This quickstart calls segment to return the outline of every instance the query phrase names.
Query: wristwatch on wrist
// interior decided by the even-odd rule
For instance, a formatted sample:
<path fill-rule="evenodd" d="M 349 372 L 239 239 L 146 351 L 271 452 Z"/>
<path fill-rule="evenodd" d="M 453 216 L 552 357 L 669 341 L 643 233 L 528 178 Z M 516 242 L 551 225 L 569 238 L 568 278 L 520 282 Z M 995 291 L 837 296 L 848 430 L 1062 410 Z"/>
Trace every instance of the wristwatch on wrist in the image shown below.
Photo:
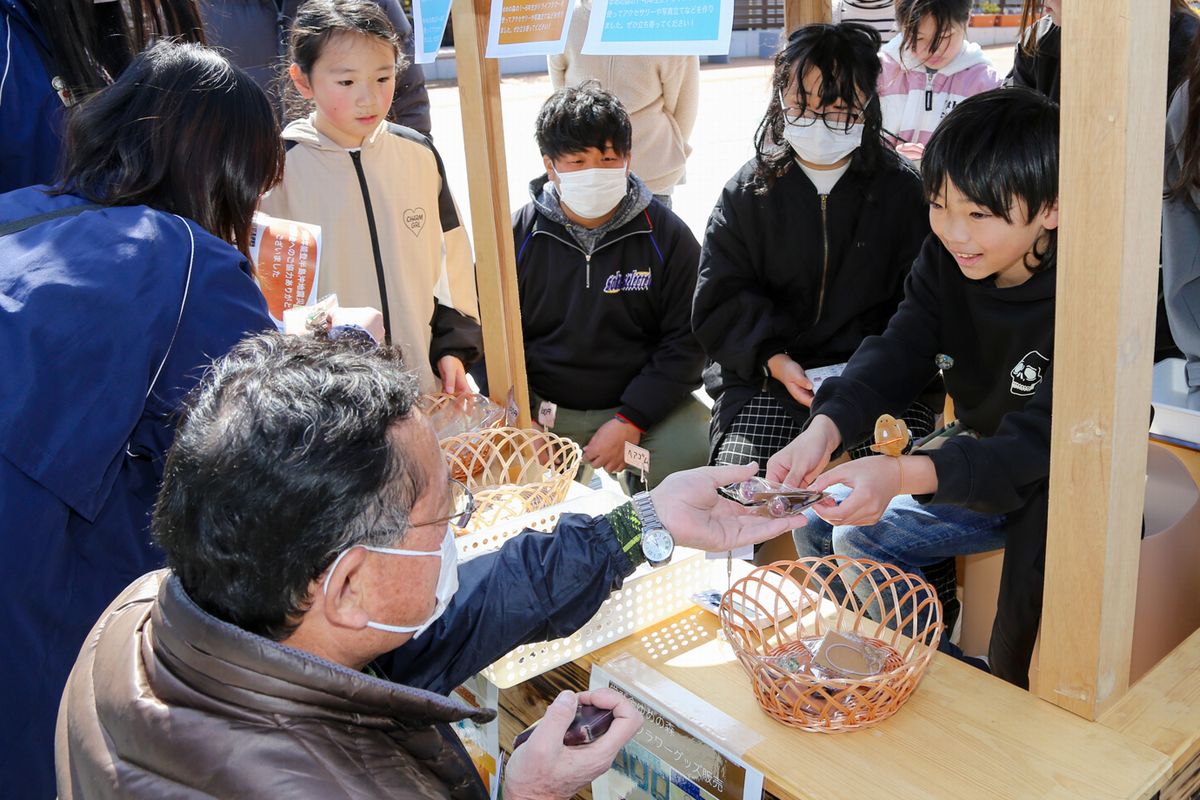
<path fill-rule="evenodd" d="M 656 513 L 650 494 L 646 492 L 639 492 L 633 496 L 632 503 L 641 523 L 641 545 L 643 554 L 650 565 L 656 567 L 669 562 L 672 556 L 675 545 L 672 535 L 663 526 Z"/>

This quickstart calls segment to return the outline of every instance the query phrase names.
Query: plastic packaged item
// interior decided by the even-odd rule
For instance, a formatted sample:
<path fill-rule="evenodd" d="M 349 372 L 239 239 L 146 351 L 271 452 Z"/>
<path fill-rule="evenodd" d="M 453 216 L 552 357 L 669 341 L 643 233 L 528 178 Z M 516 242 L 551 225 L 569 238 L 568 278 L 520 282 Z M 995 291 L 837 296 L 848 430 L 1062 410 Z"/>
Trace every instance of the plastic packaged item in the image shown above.
<path fill-rule="evenodd" d="M 762 514 L 773 517 L 795 516 L 826 497 L 825 493 L 792 487 L 758 478 L 753 478 L 748 480 L 722 487 L 718 490 L 720 494 L 742 505 L 760 509 Z"/>
<path fill-rule="evenodd" d="M 458 396 L 436 394 L 422 397 L 418 405 L 431 423 L 439 440 L 492 427 L 502 423 L 505 418 L 505 409 L 481 394 L 469 394 Z"/>

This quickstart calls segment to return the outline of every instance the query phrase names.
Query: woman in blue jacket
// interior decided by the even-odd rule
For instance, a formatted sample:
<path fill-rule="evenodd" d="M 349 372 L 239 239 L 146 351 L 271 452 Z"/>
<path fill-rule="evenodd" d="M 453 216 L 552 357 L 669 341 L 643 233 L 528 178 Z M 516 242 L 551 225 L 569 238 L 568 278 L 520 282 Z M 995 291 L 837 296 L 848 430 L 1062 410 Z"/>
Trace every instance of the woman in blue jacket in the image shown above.
<path fill-rule="evenodd" d="M 5 146 L 0 151 L 0 193 L 56 179 L 65 109 L 115 80 L 137 54 L 158 39 L 166 37 L 202 42 L 200 15 L 194 0 L 125 0 L 121 2 L 96 2 L 92 0 L 0 0 L 0 128 Z"/>
<path fill-rule="evenodd" d="M 115 83 L 79 106 L 67 123 L 65 180 L 56 187 L 30 187 L 0 195 L 0 511 L 0 605 L 10 614 L 0 660 L 0 797 L 53 797 L 53 738 L 57 705 L 68 673 L 88 630 L 109 602 L 132 578 L 163 563 L 146 530 L 166 451 L 172 440 L 175 411 L 206 365 L 247 334 L 272 326 L 246 254 L 256 198 L 276 182 L 283 166 L 278 127 L 269 100 L 250 78 L 207 47 L 163 43 L 138 56 Z"/>

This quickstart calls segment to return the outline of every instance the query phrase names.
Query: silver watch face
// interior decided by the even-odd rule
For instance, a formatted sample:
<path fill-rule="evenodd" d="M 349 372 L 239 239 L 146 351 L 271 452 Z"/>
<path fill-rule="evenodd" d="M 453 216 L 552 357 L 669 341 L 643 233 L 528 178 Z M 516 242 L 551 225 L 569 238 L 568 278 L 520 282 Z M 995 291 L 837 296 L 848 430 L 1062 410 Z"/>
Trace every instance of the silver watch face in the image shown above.
<path fill-rule="evenodd" d="M 655 564 L 668 560 L 673 552 L 675 544 L 672 536 L 667 530 L 659 528 L 653 528 L 642 531 L 642 546 L 643 552 L 648 562 Z"/>

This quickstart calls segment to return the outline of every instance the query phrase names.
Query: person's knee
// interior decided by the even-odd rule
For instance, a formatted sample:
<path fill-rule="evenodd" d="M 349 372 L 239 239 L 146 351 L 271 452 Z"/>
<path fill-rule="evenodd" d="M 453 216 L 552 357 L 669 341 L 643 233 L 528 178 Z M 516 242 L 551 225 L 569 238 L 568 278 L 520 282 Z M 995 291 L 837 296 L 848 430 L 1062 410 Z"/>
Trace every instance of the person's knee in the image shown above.
<path fill-rule="evenodd" d="M 826 557 L 834 552 L 832 537 L 833 529 L 831 525 L 810 512 L 806 517 L 806 524 L 802 527 L 793 530 L 792 533 L 798 557 Z"/>

